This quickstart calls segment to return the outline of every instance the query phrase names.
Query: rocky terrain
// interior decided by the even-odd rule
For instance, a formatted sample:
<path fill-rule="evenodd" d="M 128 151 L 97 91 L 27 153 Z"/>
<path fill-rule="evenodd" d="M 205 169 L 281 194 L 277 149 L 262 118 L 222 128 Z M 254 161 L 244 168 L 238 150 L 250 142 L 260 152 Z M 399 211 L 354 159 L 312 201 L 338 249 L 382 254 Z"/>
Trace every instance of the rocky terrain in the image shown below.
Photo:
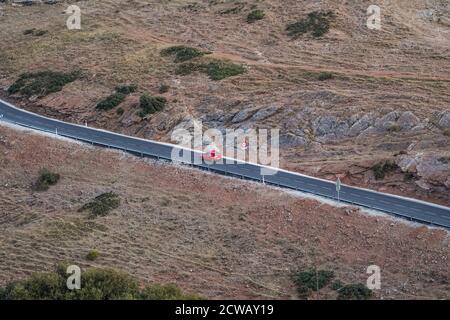
<path fill-rule="evenodd" d="M 362 186 L 450 205 L 450 48 L 449 2 L 435 0 L 416 0 L 378 1 L 382 10 L 382 30 L 368 30 L 366 10 L 372 1 L 353 2 L 280 0 L 250 1 L 181 1 L 108 0 L 104 1 L 76 1 L 82 12 L 82 30 L 67 30 L 65 9 L 71 2 L 51 1 L 52 5 L 28 0 L 29 5 L 21 5 L 16 1 L 0 2 L 1 35 L 4 43 L 0 52 L 0 84 L 6 91 L 23 72 L 47 69 L 62 71 L 81 70 L 82 76 L 59 91 L 42 97 L 1 94 L 6 98 L 32 111 L 77 123 L 83 123 L 141 137 L 169 141 L 174 128 L 187 125 L 192 119 L 203 122 L 204 129 L 211 128 L 280 128 L 281 137 L 282 167 L 329 179 L 339 176 L 346 183 Z M 245 68 L 245 73 L 220 80 L 214 80 L 199 71 L 183 75 L 177 73 L 180 64 L 171 57 L 161 55 L 162 50 L 177 45 L 187 46 L 208 52 L 206 56 L 194 59 L 198 63 L 212 59 L 230 62 Z M 312 12 L 329 12 L 329 31 L 319 37 L 307 33 L 291 38 L 286 27 L 306 17 Z M 103 112 L 94 107 L 121 83 L 135 83 L 139 90 L 125 98 L 118 108 Z M 164 110 L 144 118 L 138 116 L 139 96 L 145 92 L 165 97 L 168 102 Z M 386 162 L 395 163 L 396 167 L 381 178 L 374 174 L 373 167 Z M 247 16 L 255 9 L 265 12 L 263 19 L 248 24 Z M 24 32 L 33 29 L 42 32 Z"/>
<path fill-rule="evenodd" d="M 58 262 L 77 263 L 81 268 L 96 267 L 115 268 L 131 275 L 144 285 L 156 283 L 175 283 L 187 292 L 201 295 L 209 299 L 295 299 L 299 298 L 292 277 L 295 272 L 314 268 L 332 271 L 336 279 L 345 284 L 366 283 L 368 266 L 375 264 L 381 267 L 381 289 L 374 292 L 375 299 L 450 299 L 450 276 L 448 268 L 450 253 L 448 232 L 411 224 L 382 215 L 375 215 L 350 207 L 336 207 L 302 195 L 244 181 L 213 175 L 196 170 L 138 158 L 118 152 L 89 146 L 34 133 L 28 130 L 0 126 L 0 286 L 15 280 L 28 277 L 32 272 L 51 271 Z M 114 193 L 120 201 L 117 207 L 106 215 L 93 217 L 82 208 L 100 194 Z M 35 183 L 43 167 L 59 176 L 59 180 L 47 189 L 36 190 Z M 337 292 L 328 287 L 310 295 L 309 299 L 335 299 Z"/>

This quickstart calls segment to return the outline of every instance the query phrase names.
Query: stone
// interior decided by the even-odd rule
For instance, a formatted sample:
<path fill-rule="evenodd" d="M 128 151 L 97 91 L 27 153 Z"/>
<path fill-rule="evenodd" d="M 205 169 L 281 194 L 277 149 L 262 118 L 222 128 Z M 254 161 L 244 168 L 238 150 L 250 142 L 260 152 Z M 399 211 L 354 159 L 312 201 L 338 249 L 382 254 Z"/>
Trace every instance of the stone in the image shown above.
<path fill-rule="evenodd" d="M 244 108 L 244 109 L 240 111 L 235 114 L 231 121 L 233 124 L 242 122 L 248 119 L 253 115 L 255 114 L 256 110 L 253 108 Z"/>
<path fill-rule="evenodd" d="M 448 111 L 446 111 L 441 113 L 440 118 L 438 124 L 440 128 L 445 129 L 450 128 L 450 112 Z"/>
<path fill-rule="evenodd" d="M 413 128 L 419 125 L 420 123 L 420 119 L 414 115 L 414 113 L 407 111 L 408 112 L 403 112 L 400 116 L 397 121 L 397 125 L 403 130 L 408 130 Z"/>
<path fill-rule="evenodd" d="M 251 120 L 253 121 L 257 121 L 264 120 L 274 115 L 279 109 L 277 106 L 270 106 L 258 110 L 252 117 Z"/>
<path fill-rule="evenodd" d="M 348 135 L 352 137 L 357 136 L 363 132 L 365 130 L 372 126 L 374 122 L 373 116 L 369 114 L 367 114 L 355 122 L 354 123 L 349 130 Z"/>

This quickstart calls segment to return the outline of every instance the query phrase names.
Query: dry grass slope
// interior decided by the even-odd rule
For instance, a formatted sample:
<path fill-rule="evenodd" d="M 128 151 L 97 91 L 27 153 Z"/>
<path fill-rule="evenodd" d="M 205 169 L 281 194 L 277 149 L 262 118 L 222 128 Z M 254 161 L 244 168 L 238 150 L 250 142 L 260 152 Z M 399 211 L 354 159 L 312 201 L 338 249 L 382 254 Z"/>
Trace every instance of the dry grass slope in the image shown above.
<path fill-rule="evenodd" d="M 212 298 L 285 298 L 298 297 L 291 277 L 294 272 L 315 267 L 333 271 L 336 277 L 346 283 L 365 283 L 367 265 L 376 264 L 382 267 L 382 290 L 376 293 L 377 298 L 450 298 L 448 266 L 450 256 L 448 232 L 410 226 L 381 216 L 369 216 L 350 208 L 337 208 L 311 200 L 306 200 L 275 189 L 179 167 L 143 160 L 119 153 L 54 139 L 29 132 L 0 127 L 0 284 L 24 277 L 35 271 L 51 271 L 56 263 L 66 261 L 85 267 L 113 267 L 133 275 L 143 283 L 175 283 L 185 291 Z M 83 205 L 103 192 L 114 192 L 121 197 L 120 205 L 106 216 L 89 219 L 89 213 L 78 211 Z M 42 166 L 60 174 L 60 181 L 45 192 L 34 192 L 32 186 Z M 328 289 L 313 294 L 311 298 L 324 299 L 336 297 L 336 292 Z M 93 260 L 86 257 L 94 250 L 101 253 Z"/>

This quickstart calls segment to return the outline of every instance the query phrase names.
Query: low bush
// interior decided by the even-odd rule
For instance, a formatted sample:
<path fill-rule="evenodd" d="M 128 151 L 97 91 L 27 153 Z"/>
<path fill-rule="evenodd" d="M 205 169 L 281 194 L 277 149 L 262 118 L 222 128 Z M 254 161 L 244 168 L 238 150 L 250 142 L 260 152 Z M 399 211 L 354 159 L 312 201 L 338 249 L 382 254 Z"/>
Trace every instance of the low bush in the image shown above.
<path fill-rule="evenodd" d="M 169 91 L 170 87 L 168 86 L 169 85 L 163 84 L 159 87 L 159 93 L 162 94 L 167 93 Z"/>
<path fill-rule="evenodd" d="M 28 29 L 24 30 L 23 34 L 25 35 L 42 36 L 48 33 L 48 30 L 36 29 L 32 28 L 34 29 Z"/>
<path fill-rule="evenodd" d="M 80 71 L 74 71 L 69 73 L 65 73 L 52 71 L 38 71 L 40 72 L 25 73 L 21 74 L 17 80 L 8 89 L 8 94 L 14 94 L 18 93 L 27 96 L 37 95 L 38 96 L 45 96 L 51 93 L 61 91 L 65 85 L 78 79 L 80 75 Z"/>
<path fill-rule="evenodd" d="M 167 285 L 155 285 L 147 287 L 142 290 L 140 294 L 140 299 L 145 300 L 201 300 L 202 298 L 196 295 L 184 294 L 181 289 L 176 286 L 172 284 Z"/>
<path fill-rule="evenodd" d="M 404 175 L 404 180 L 407 181 L 411 181 L 415 179 L 415 177 L 414 173 L 410 172 L 405 172 Z"/>
<path fill-rule="evenodd" d="M 95 260 L 99 257 L 100 253 L 99 252 L 95 250 L 91 250 L 91 252 L 90 250 L 86 256 L 86 259 L 90 261 L 94 261 Z"/>
<path fill-rule="evenodd" d="M 394 124 L 390 125 L 387 129 L 387 131 L 392 133 L 396 132 L 400 132 L 401 131 L 401 127 L 400 126 L 396 124 Z"/>
<path fill-rule="evenodd" d="M 137 85 L 131 84 L 123 84 L 125 85 L 120 85 L 116 87 L 116 92 L 126 95 L 136 92 L 137 88 L 138 88 Z"/>
<path fill-rule="evenodd" d="M 289 36 L 296 38 L 306 33 L 311 33 L 315 38 L 320 37 L 324 35 L 329 31 L 330 27 L 330 19 L 334 16 L 332 12 L 323 12 L 316 11 L 308 13 L 307 17 L 295 23 L 289 24 L 286 29 Z"/>
<path fill-rule="evenodd" d="M 161 111 L 165 108 L 167 101 L 164 97 L 156 97 L 145 94 L 140 97 L 140 106 L 141 110 L 138 114 L 142 117 L 145 117 L 146 115 L 155 113 Z"/>
<path fill-rule="evenodd" d="M 91 268 L 81 273 L 81 288 L 78 290 L 69 290 L 66 285 L 67 277 L 65 265 L 59 265 L 55 272 L 47 273 L 38 273 L 34 274 L 27 279 L 11 282 L 5 286 L 0 288 L 0 300 L 138 300 L 185 300 L 202 299 L 195 295 L 186 295 L 177 287 L 173 285 L 162 286 L 160 285 L 148 286 L 141 289 L 137 281 L 127 274 L 122 272 L 111 269 Z"/>
<path fill-rule="evenodd" d="M 445 164 L 449 164 L 450 162 L 450 157 L 441 157 L 437 160 L 440 162 Z"/>
<path fill-rule="evenodd" d="M 113 109 L 124 101 L 126 97 L 126 94 L 120 92 L 116 92 L 100 101 L 97 105 L 96 108 L 100 110 L 105 110 L 105 111 Z"/>
<path fill-rule="evenodd" d="M 48 190 L 50 186 L 57 184 L 60 178 L 60 175 L 52 172 L 45 168 L 40 171 L 39 176 L 37 180 L 34 184 L 34 190 L 39 191 L 46 191 Z"/>
<path fill-rule="evenodd" d="M 375 164 L 372 168 L 372 170 L 374 174 L 376 180 L 380 180 L 384 179 L 386 175 L 396 170 L 398 167 L 394 162 L 390 161 L 386 161 Z"/>
<path fill-rule="evenodd" d="M 177 74 L 182 75 L 187 75 L 197 71 L 207 74 L 212 80 L 220 80 L 241 74 L 245 72 L 245 68 L 243 66 L 232 63 L 227 61 L 214 60 L 207 63 L 186 63 L 179 66 L 177 70 Z"/>
<path fill-rule="evenodd" d="M 444 135 L 450 137 L 450 128 L 448 128 L 444 130 L 443 133 Z"/>
<path fill-rule="evenodd" d="M 302 296 L 308 296 L 311 291 L 316 291 L 321 289 L 329 284 L 334 277 L 334 273 L 331 271 L 311 269 L 306 271 L 298 272 L 294 275 L 294 281 L 297 287 L 298 293 Z"/>
<path fill-rule="evenodd" d="M 184 46 L 174 46 L 162 50 L 161 53 L 162 56 L 174 56 L 174 62 L 178 63 L 187 61 L 197 57 L 203 56 L 204 55 L 209 53 L 205 52 L 198 49 Z"/>
<path fill-rule="evenodd" d="M 86 211 L 86 210 L 90 211 L 90 218 L 94 218 L 98 216 L 105 216 L 115 209 L 119 207 L 120 203 L 120 199 L 118 195 L 112 192 L 107 192 L 109 193 L 104 193 L 96 197 L 90 202 L 84 205 L 79 211 Z"/>
<path fill-rule="evenodd" d="M 116 113 L 120 116 L 124 114 L 125 110 L 123 108 L 119 107 L 116 111 Z"/>
<path fill-rule="evenodd" d="M 333 73 L 329 72 L 320 72 L 318 76 L 318 80 L 321 81 L 329 80 L 334 78 L 334 77 Z"/>
<path fill-rule="evenodd" d="M 338 291 L 338 300 L 367 300 L 371 298 L 373 294 L 373 292 L 365 286 L 363 284 L 357 283 L 359 284 L 354 284 L 346 285 L 340 289 Z"/>
<path fill-rule="evenodd" d="M 265 16 L 265 14 L 263 10 L 254 10 L 248 14 L 247 18 L 247 22 L 249 23 L 253 23 L 259 20 L 262 20 Z"/>
<path fill-rule="evenodd" d="M 336 291 L 337 291 L 344 287 L 344 284 L 339 280 L 334 281 L 331 285 L 331 289 L 335 290 Z"/>

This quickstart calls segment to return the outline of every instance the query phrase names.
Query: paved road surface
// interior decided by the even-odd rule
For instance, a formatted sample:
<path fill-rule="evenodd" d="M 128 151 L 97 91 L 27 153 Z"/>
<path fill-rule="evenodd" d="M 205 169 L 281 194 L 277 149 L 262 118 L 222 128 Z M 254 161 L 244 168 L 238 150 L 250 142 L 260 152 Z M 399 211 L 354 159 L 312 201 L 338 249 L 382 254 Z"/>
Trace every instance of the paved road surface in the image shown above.
<path fill-rule="evenodd" d="M 0 120 L 43 131 L 51 132 L 63 136 L 99 145 L 125 150 L 133 154 L 170 160 L 173 148 L 180 149 L 175 146 L 113 133 L 88 127 L 68 123 L 44 117 L 19 109 L 4 101 L 0 100 Z M 342 185 L 339 199 L 343 202 L 377 210 L 413 221 L 442 227 L 450 229 L 450 208 L 416 200 L 349 186 Z M 329 198 L 336 199 L 337 195 L 335 183 L 286 171 L 281 170 L 275 175 L 268 175 L 264 177 L 266 183 L 297 190 Z M 196 167 L 219 173 L 258 181 L 262 181 L 260 165 L 246 163 L 222 164 L 208 164 L 203 162 Z M 201 153 L 189 151 L 191 159 L 201 159 Z"/>

